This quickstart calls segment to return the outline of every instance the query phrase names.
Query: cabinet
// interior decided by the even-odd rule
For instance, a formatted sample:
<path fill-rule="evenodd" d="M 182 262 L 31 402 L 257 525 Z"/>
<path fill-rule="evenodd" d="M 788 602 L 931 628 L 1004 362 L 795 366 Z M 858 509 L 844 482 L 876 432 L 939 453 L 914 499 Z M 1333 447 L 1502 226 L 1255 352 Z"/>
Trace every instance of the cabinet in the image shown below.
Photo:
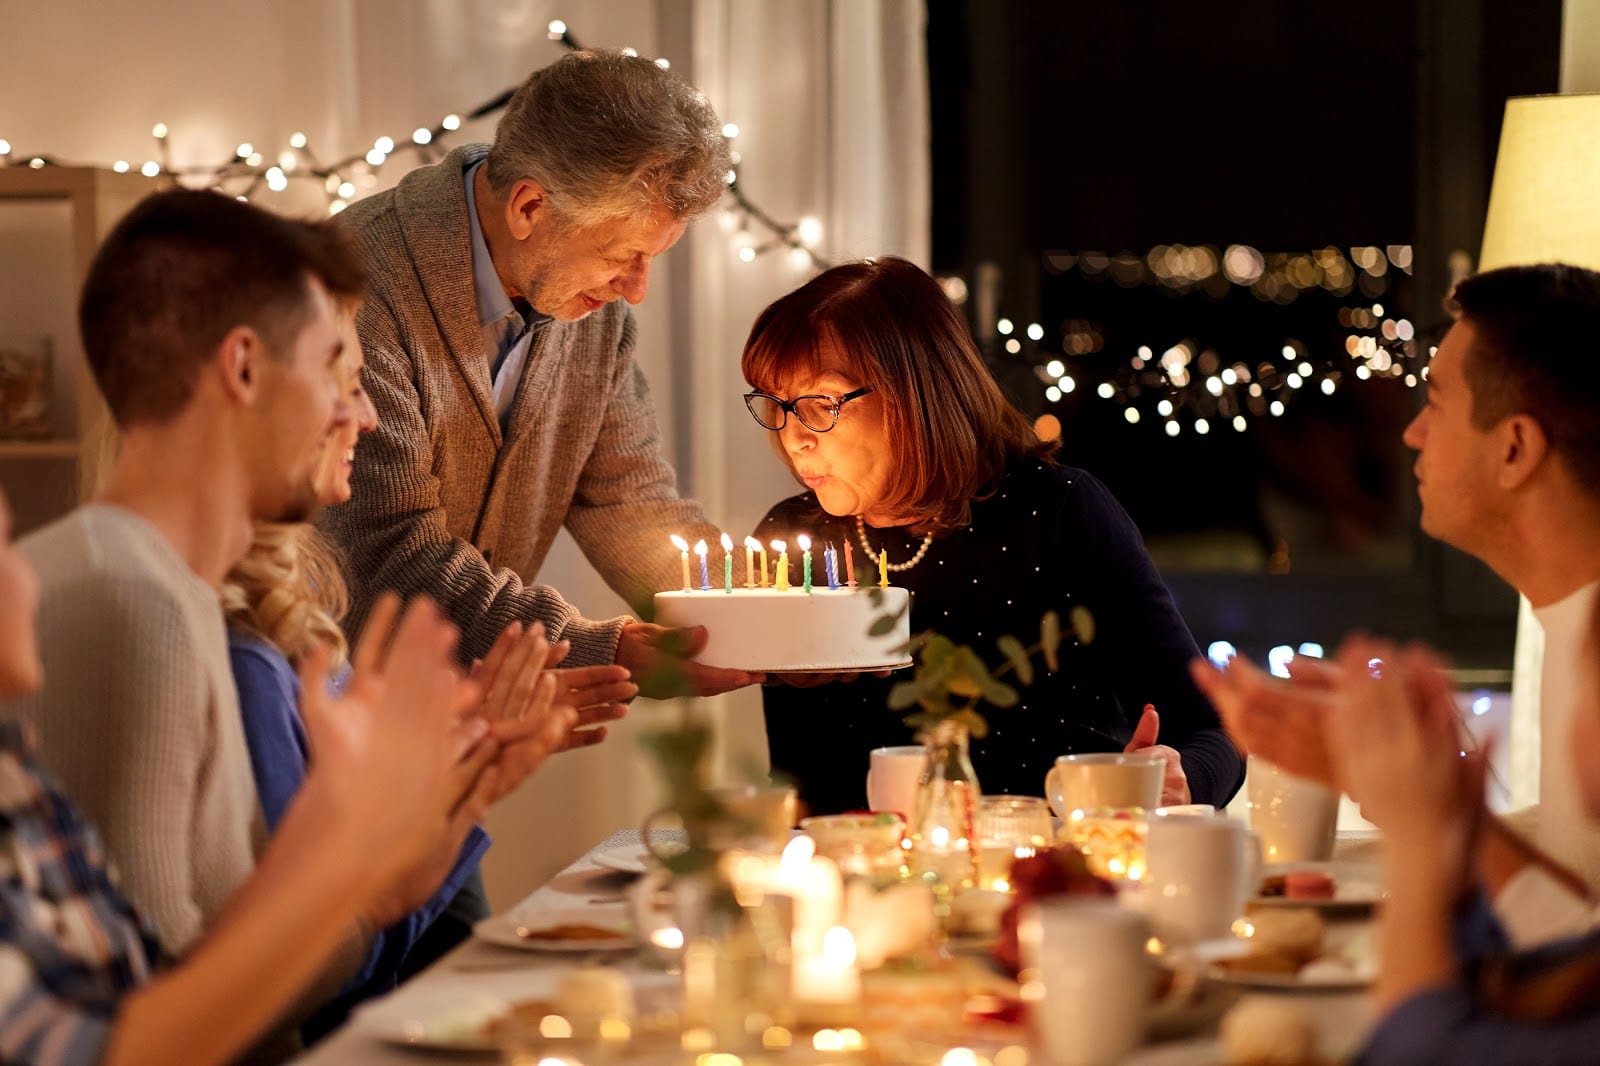
<path fill-rule="evenodd" d="M 36 438 L 0 439 L 0 481 L 11 501 L 18 533 L 51 521 L 93 492 L 112 439 L 109 420 L 82 353 L 76 322 L 77 295 L 97 246 L 106 233 L 133 204 L 165 183 L 160 179 L 87 167 L 0 167 L 0 345 L 37 354 L 48 360 L 47 432 Z"/>

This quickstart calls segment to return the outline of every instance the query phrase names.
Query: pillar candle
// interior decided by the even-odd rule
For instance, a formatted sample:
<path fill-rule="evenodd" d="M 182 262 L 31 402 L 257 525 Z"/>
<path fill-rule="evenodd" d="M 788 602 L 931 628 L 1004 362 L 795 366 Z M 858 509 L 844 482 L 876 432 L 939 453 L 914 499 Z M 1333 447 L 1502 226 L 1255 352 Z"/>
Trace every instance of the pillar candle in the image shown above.
<path fill-rule="evenodd" d="M 731 551 L 733 546 L 731 537 L 725 531 L 720 538 L 724 551 L 724 578 L 725 592 L 729 594 L 733 591 L 733 571 Z"/>
<path fill-rule="evenodd" d="M 686 540 L 677 534 L 672 534 L 670 538 L 675 547 L 679 549 L 681 553 L 683 591 L 691 590 L 691 582 L 689 564 L 689 546 Z"/>
<path fill-rule="evenodd" d="M 853 588 L 857 587 L 853 559 L 853 551 L 850 541 L 846 539 L 844 550 L 846 574 L 847 579 L 846 582 L 847 586 Z"/>
<path fill-rule="evenodd" d="M 772 549 L 778 553 L 778 559 L 776 565 L 776 573 L 774 579 L 774 588 L 779 591 L 785 591 L 790 587 L 788 577 L 788 562 L 786 550 L 786 542 L 774 540 L 772 544 Z"/>
<path fill-rule="evenodd" d="M 694 549 L 699 558 L 701 581 L 701 590 L 710 591 L 707 557 L 708 547 L 703 539 L 696 542 Z"/>
<path fill-rule="evenodd" d="M 802 533 L 797 539 L 803 554 L 803 591 L 808 594 L 812 592 L 812 564 L 811 539 Z"/>
<path fill-rule="evenodd" d="M 761 545 L 752 537 L 746 536 L 745 540 L 746 560 L 746 574 L 745 587 L 749 589 L 755 587 L 755 580 L 753 550 Z"/>

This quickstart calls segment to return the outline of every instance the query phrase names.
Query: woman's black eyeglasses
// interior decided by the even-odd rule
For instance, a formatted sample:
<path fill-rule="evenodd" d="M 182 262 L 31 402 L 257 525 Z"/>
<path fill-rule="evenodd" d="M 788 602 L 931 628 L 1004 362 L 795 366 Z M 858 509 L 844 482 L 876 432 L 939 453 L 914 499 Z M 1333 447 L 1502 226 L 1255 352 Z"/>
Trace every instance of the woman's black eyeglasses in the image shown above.
<path fill-rule="evenodd" d="M 826 395 L 803 395 L 788 401 L 756 390 L 744 395 L 745 404 L 756 421 L 766 429 L 777 431 L 784 428 L 789 414 L 793 413 L 805 427 L 816 433 L 827 433 L 836 425 L 841 408 L 847 403 L 873 392 L 872 387 L 861 387 L 837 398 Z"/>

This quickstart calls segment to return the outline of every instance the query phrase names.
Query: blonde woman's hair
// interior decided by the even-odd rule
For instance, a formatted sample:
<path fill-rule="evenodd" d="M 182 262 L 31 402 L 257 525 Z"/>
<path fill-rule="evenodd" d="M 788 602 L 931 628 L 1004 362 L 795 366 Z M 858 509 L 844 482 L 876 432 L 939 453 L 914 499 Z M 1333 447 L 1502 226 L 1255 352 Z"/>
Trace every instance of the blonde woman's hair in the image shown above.
<path fill-rule="evenodd" d="M 283 523 L 257 522 L 251 548 L 227 576 L 221 588 L 221 600 L 229 624 L 251 632 L 272 643 L 292 664 L 297 664 L 319 643 L 330 647 L 335 665 L 344 663 L 348 647 L 339 623 L 348 608 L 348 594 L 338 554 L 330 541 L 309 523 Z"/>

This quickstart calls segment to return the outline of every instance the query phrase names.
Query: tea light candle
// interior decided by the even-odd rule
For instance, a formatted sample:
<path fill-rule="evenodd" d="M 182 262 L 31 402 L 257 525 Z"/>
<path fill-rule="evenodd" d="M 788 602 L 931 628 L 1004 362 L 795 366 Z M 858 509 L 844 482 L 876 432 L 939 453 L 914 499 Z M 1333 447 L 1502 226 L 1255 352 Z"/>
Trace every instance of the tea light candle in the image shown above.
<path fill-rule="evenodd" d="M 687 591 L 691 589 L 691 582 L 689 566 L 689 546 L 686 540 L 677 534 L 673 534 L 669 537 L 675 547 L 679 549 L 681 553 L 683 590 Z"/>
<path fill-rule="evenodd" d="M 812 570 L 811 541 L 807 535 L 801 534 L 796 538 L 803 554 L 803 591 L 808 594 L 812 592 Z"/>
<path fill-rule="evenodd" d="M 755 583 L 754 562 L 753 553 L 755 549 L 761 547 L 760 542 L 748 535 L 744 542 L 746 553 L 746 575 L 745 588 L 754 588 Z M 765 577 L 763 576 L 762 584 L 765 585 Z M 764 548 L 763 550 L 763 562 L 764 560 Z"/>
<path fill-rule="evenodd" d="M 731 537 L 725 531 L 720 538 L 724 553 L 724 578 L 725 592 L 729 594 L 733 591 L 733 571 L 731 551 L 733 546 Z"/>
<path fill-rule="evenodd" d="M 701 578 L 701 590 L 710 591 L 707 557 L 708 548 L 706 542 L 702 539 L 696 542 L 694 549 L 699 558 Z"/>
<path fill-rule="evenodd" d="M 792 990 L 804 1014 L 806 1005 L 842 1006 L 858 1003 L 862 994 L 854 939 L 847 927 L 835 926 L 825 931 L 820 952 L 813 954 L 796 951 L 793 964 Z"/>
<path fill-rule="evenodd" d="M 857 581 L 855 575 L 853 560 L 853 552 L 852 545 L 847 537 L 844 547 L 844 551 L 846 574 L 846 585 L 851 588 L 857 587 Z"/>
<path fill-rule="evenodd" d="M 785 591 L 790 587 L 788 576 L 788 564 L 785 541 L 773 540 L 772 547 L 779 555 L 776 566 L 776 572 L 774 580 L 774 588 L 779 591 Z"/>

